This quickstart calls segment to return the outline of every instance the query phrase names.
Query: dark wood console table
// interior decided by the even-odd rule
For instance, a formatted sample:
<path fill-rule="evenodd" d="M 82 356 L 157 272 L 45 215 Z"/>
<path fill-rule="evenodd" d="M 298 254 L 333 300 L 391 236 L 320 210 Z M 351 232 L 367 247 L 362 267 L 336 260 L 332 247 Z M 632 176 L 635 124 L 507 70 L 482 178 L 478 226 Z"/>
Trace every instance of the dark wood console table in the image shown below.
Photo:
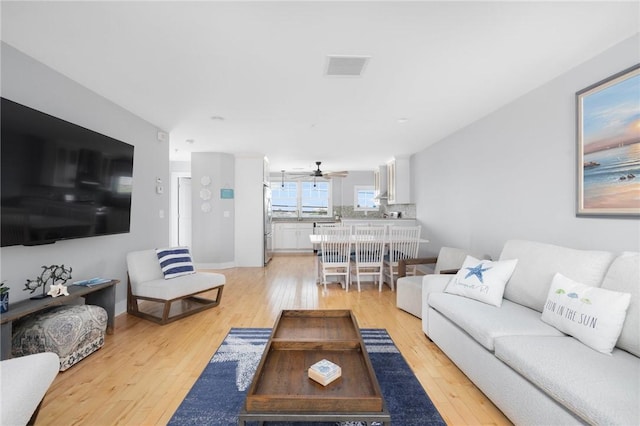
<path fill-rule="evenodd" d="M 108 316 L 107 325 L 107 334 L 113 334 L 115 326 L 115 285 L 119 283 L 119 280 L 112 280 L 105 283 L 89 287 L 74 285 L 69 285 L 67 288 L 70 296 L 61 296 L 54 298 L 50 297 L 34 300 L 29 299 L 9 304 L 9 309 L 6 313 L 0 314 L 0 322 L 1 326 L 0 331 L 1 336 L 0 341 L 1 348 L 0 353 L 0 360 L 11 358 L 12 340 L 12 322 L 25 316 L 45 309 L 50 307 L 68 304 L 73 301 L 81 297 L 85 299 L 85 304 L 101 306 L 106 310 Z"/>

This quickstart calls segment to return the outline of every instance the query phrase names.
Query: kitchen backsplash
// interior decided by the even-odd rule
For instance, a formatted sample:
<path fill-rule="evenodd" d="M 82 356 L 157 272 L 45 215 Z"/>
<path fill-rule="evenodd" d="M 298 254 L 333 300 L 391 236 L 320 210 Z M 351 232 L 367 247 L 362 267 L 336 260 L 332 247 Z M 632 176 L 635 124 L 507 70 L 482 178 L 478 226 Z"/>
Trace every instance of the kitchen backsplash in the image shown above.
<path fill-rule="evenodd" d="M 411 219 L 416 218 L 416 209 L 415 204 L 398 204 L 388 205 L 383 202 L 379 211 L 367 211 L 366 214 L 362 211 L 354 211 L 353 205 L 335 206 L 334 204 L 334 214 L 338 215 L 342 218 L 384 218 L 390 216 L 392 212 L 400 212 L 402 218 L 409 218 Z"/>

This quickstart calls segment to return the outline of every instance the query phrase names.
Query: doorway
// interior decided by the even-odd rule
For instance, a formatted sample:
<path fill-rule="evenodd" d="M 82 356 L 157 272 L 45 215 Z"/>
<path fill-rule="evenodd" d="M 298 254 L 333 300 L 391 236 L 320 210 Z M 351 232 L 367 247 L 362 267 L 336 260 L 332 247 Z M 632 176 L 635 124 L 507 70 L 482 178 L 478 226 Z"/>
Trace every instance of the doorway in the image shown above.
<path fill-rule="evenodd" d="M 177 245 L 191 247 L 192 225 L 192 210 L 191 201 L 192 197 L 191 190 L 191 177 L 178 177 L 177 200 L 178 209 L 177 214 Z"/>

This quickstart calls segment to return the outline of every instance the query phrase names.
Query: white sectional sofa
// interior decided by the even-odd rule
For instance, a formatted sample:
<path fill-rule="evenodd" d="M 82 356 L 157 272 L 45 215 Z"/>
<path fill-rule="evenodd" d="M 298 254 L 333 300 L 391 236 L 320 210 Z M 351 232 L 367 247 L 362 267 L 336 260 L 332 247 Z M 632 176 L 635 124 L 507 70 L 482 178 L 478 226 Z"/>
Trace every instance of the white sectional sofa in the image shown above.
<path fill-rule="evenodd" d="M 575 424 L 640 425 L 640 253 L 617 253 L 578 250 L 530 241 L 513 240 L 506 243 L 499 260 L 517 259 L 517 264 L 504 290 L 501 306 L 495 306 L 472 299 L 444 292 L 452 276 L 440 275 L 427 275 L 423 277 L 422 323 L 424 332 L 503 412 L 510 420 L 519 425 L 564 425 Z M 621 334 L 610 354 L 601 353 L 541 320 L 550 287 L 556 272 L 588 286 L 631 294 Z"/>
<path fill-rule="evenodd" d="M 406 259 L 400 261 L 398 269 L 399 272 L 396 284 L 396 306 L 401 309 L 419 318 L 422 318 L 422 289 L 423 275 L 418 275 L 406 276 L 406 267 L 410 265 L 434 265 L 432 266 L 427 266 L 426 274 L 452 274 L 456 273 L 469 253 L 465 250 L 451 247 L 441 247 L 437 257 L 428 258 Z"/>
<path fill-rule="evenodd" d="M 7 426 L 19 426 L 35 423 L 43 398 L 59 372 L 60 362 L 58 355 L 52 352 L 44 352 L 0 361 L 0 425 Z"/>

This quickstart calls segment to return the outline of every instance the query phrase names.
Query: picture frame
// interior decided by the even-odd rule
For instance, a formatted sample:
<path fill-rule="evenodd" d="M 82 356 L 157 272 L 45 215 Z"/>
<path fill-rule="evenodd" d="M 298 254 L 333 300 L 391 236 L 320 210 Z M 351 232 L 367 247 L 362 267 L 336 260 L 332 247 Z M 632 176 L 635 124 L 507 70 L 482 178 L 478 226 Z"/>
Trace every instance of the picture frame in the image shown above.
<path fill-rule="evenodd" d="M 576 93 L 577 131 L 577 216 L 624 217 L 640 217 L 640 95 L 640 63 L 633 66 L 581 90 Z"/>
<path fill-rule="evenodd" d="M 221 188 L 220 191 L 220 198 L 223 199 L 233 199 L 234 197 L 234 191 L 233 189 L 225 188 Z"/>

